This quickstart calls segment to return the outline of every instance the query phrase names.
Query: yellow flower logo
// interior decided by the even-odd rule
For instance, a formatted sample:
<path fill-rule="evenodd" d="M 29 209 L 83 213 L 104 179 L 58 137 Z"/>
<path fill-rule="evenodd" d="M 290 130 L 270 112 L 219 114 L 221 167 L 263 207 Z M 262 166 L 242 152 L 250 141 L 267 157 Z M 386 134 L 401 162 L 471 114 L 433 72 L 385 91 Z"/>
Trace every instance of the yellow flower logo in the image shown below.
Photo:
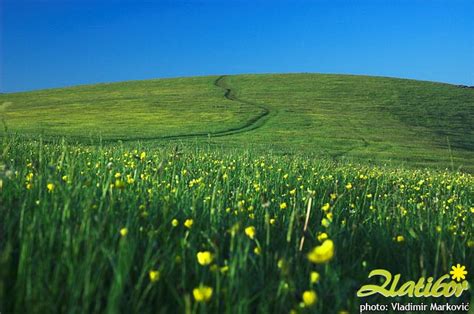
<path fill-rule="evenodd" d="M 457 266 L 452 266 L 452 270 L 450 272 L 451 275 L 453 280 L 457 280 L 458 282 L 465 279 L 468 272 L 465 270 L 465 266 L 461 266 L 460 264 L 455 265 Z"/>

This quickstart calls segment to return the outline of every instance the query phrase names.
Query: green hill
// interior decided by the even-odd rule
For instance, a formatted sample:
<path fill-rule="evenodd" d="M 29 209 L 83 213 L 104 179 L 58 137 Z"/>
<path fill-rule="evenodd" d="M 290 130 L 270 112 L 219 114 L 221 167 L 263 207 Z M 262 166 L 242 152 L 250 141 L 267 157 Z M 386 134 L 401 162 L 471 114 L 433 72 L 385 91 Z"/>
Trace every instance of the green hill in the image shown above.
<path fill-rule="evenodd" d="M 472 170 L 474 166 L 474 90 L 447 84 L 390 78 L 342 75 L 302 74 L 283 74 L 279 75 L 258 75 L 218 76 L 138 81 L 84 86 L 0 95 L 1 112 L 9 132 L 47 136 L 64 136 L 80 141 L 101 138 L 107 141 L 123 140 L 186 141 L 211 143 L 226 147 L 252 147 L 264 150 L 271 148 L 275 151 L 329 156 L 333 158 L 347 157 L 359 160 L 400 161 L 415 165 L 460 166 Z"/>

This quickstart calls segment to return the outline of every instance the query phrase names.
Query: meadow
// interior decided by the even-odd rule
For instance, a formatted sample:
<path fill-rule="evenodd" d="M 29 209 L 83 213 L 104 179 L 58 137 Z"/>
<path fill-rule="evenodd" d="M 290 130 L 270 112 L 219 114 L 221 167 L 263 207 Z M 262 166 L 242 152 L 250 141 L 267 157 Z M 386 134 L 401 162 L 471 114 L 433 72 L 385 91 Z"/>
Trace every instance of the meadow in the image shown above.
<path fill-rule="evenodd" d="M 3 127 L 0 132 L 0 313 L 340 313 L 358 313 L 362 304 L 449 302 L 453 304 L 474 303 L 472 288 L 457 297 L 357 296 L 357 291 L 365 284 L 378 282 L 367 277 L 373 269 L 384 269 L 401 276 L 400 283 L 424 277 L 438 278 L 449 273 L 455 265 L 464 266 L 468 277 L 458 281 L 473 284 L 474 261 L 474 149 L 474 90 L 446 84 L 380 77 L 310 74 L 276 74 L 181 78 L 101 84 L 0 95 L 0 111 Z"/>
<path fill-rule="evenodd" d="M 377 167 L 355 163 L 236 150 L 190 146 L 151 148 L 137 144 L 134 148 L 121 144 L 91 146 L 60 141 L 46 143 L 39 141 L 6 137 L 3 141 L 0 223 L 0 307 L 2 313 L 115 313 L 119 312 L 162 313 L 357 313 L 359 304 L 394 301 L 378 296 L 359 298 L 355 295 L 372 269 L 383 268 L 412 281 L 422 276 L 442 276 L 459 262 L 466 267 L 471 285 L 474 256 L 474 237 L 473 176 L 466 173 L 425 169 Z M 468 291 L 459 298 L 450 299 L 451 303 L 472 302 L 472 292 Z M 409 302 L 428 302 L 431 298 L 413 299 Z"/>
<path fill-rule="evenodd" d="M 45 138 L 68 138 L 83 142 L 147 141 L 152 145 L 176 141 L 197 144 L 203 143 L 225 148 L 240 148 L 281 153 L 308 154 L 327 159 L 349 159 L 382 164 L 388 162 L 414 166 L 459 169 L 470 172 L 474 171 L 474 119 L 472 113 L 474 109 L 474 89 L 461 88 L 448 84 L 379 77 L 315 74 L 274 74 L 258 75 L 216 76 L 138 81 L 80 86 L 0 95 L 2 120 L 10 133 L 41 135 Z M 0 136 L 6 133 L 2 127 Z"/>

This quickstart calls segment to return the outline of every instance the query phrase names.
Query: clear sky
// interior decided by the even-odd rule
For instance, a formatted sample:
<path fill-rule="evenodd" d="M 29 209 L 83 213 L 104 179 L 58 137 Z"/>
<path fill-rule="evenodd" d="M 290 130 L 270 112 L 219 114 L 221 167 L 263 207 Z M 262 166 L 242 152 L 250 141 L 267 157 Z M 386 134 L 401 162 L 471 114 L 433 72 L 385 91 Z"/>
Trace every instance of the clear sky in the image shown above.
<path fill-rule="evenodd" d="M 155 78 L 218 74 L 298 72 L 363 74 L 389 76 L 474 85 L 474 0 L 356 0 L 274 1 L 252 0 L 172 0 L 168 1 L 72 0 L 0 0 L 1 39 L 0 54 L 0 91 L 7 92 L 102 82 Z"/>

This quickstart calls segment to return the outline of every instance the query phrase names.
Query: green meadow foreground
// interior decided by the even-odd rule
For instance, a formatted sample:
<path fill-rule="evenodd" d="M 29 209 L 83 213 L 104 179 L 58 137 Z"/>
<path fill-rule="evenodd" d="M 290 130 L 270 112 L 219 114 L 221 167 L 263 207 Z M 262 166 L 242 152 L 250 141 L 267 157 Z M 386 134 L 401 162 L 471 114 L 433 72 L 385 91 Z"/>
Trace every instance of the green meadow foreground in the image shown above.
<path fill-rule="evenodd" d="M 367 166 L 319 159 L 207 148 L 185 147 L 181 149 L 115 145 L 95 146 L 3 138 L 0 205 L 0 312 L 5 313 L 48 313 L 57 312 L 80 313 L 253 313 L 357 313 L 361 304 L 400 302 L 446 302 L 446 298 L 385 298 L 380 295 L 358 298 L 355 292 L 371 281 L 366 278 L 371 270 L 381 268 L 402 276 L 400 283 L 430 276 L 437 278 L 449 273 L 453 265 L 461 264 L 468 271 L 466 279 L 472 284 L 474 265 L 474 237 L 473 176 L 466 173 Z M 451 304 L 473 301 L 471 290 L 449 299 Z"/>

